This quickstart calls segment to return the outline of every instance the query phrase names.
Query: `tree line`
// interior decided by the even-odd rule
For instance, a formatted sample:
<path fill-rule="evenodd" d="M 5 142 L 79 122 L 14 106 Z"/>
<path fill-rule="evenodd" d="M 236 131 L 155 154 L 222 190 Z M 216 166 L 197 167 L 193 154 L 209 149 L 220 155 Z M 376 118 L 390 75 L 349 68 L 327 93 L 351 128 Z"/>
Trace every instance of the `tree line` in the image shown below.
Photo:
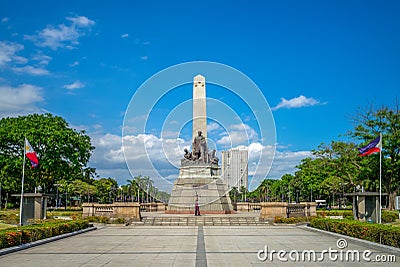
<path fill-rule="evenodd" d="M 70 128 L 68 123 L 61 117 L 48 114 L 33 114 L 25 116 L 1 118 L 0 123 L 0 200 L 3 205 L 9 200 L 12 194 L 19 194 L 21 190 L 22 169 L 24 157 L 24 139 L 28 139 L 39 158 L 39 165 L 35 168 L 29 168 L 29 163 L 25 169 L 25 192 L 39 192 L 52 195 L 50 205 L 70 204 L 72 199 L 77 199 L 81 201 L 94 201 L 102 203 L 109 203 L 115 201 L 132 201 L 149 202 L 157 199 L 167 201 L 168 194 L 157 189 L 150 177 L 138 175 L 124 185 L 119 185 L 114 178 L 101 178 L 97 177 L 95 168 L 89 167 L 88 162 L 95 148 L 91 143 L 90 137 L 82 130 L 80 131 Z M 10 200 L 15 202 L 16 198 Z"/>
<path fill-rule="evenodd" d="M 25 169 L 25 192 L 34 192 L 40 188 L 41 192 L 52 195 L 54 204 L 59 204 L 60 199 L 64 202 L 72 197 L 81 199 L 81 201 L 94 201 L 102 203 L 109 203 L 115 201 L 130 201 L 149 202 L 157 199 L 167 202 L 169 197 L 167 193 L 157 189 L 150 177 L 138 175 L 120 186 L 114 178 L 96 178 L 96 170 L 87 165 L 95 148 L 91 144 L 90 138 L 85 132 L 72 129 L 63 118 L 49 114 L 34 114 L 25 116 L 4 118 L 0 120 L 0 194 L 3 205 L 7 196 L 20 193 L 22 173 L 24 137 L 28 139 L 39 157 L 39 167 Z M 382 150 L 382 191 L 389 195 L 385 199 L 387 208 L 393 209 L 395 200 L 400 188 L 400 119 L 398 102 L 391 108 L 386 106 L 376 109 L 371 105 L 365 110 L 359 109 L 352 119 L 354 128 L 339 138 L 343 140 L 334 140 L 327 144 L 322 143 L 312 152 L 312 156 L 301 160 L 294 174 L 285 174 L 279 179 L 265 179 L 256 190 L 250 192 L 245 188 L 233 188 L 229 193 L 233 202 L 246 201 L 313 201 L 317 199 L 327 199 L 331 204 L 343 202 L 343 194 L 356 191 L 379 191 L 379 153 L 360 158 L 357 148 L 365 145 L 381 133 L 383 137 Z"/>
<path fill-rule="evenodd" d="M 358 191 L 364 191 L 379 192 L 379 153 L 363 157 L 359 155 L 358 148 L 364 146 L 382 133 L 382 192 L 389 194 L 383 205 L 391 209 L 395 208 L 395 200 L 400 188 L 400 119 L 398 102 L 392 109 L 386 106 L 376 109 L 372 104 L 365 110 L 359 109 L 351 119 L 355 127 L 340 137 L 344 140 L 334 140 L 327 144 L 322 143 L 312 152 L 312 156 L 301 160 L 294 174 L 285 174 L 279 179 L 265 179 L 256 190 L 248 193 L 248 200 L 253 201 L 313 201 L 317 199 L 324 199 L 333 204 L 344 204 L 343 194 Z"/>

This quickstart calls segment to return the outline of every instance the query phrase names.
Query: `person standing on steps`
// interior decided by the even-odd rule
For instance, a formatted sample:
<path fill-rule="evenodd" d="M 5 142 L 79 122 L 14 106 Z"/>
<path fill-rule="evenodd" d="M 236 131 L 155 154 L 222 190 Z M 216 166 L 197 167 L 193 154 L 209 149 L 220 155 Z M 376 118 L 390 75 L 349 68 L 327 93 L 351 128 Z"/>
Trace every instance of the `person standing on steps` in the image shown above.
<path fill-rule="evenodd" d="M 198 195 L 196 190 L 195 201 L 195 216 L 200 216 L 200 211 L 198 203 Z"/>

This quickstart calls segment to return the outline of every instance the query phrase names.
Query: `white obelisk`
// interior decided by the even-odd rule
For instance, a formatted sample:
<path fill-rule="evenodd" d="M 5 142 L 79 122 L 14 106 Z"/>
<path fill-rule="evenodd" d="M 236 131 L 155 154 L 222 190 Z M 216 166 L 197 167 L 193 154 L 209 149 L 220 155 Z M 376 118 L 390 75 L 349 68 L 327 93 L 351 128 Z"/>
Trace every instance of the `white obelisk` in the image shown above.
<path fill-rule="evenodd" d="M 207 139 L 206 105 L 205 81 L 205 77 L 201 75 L 194 76 L 193 89 L 193 118 L 192 137 L 192 141 L 198 135 L 198 131 L 202 131 L 202 135 Z"/>

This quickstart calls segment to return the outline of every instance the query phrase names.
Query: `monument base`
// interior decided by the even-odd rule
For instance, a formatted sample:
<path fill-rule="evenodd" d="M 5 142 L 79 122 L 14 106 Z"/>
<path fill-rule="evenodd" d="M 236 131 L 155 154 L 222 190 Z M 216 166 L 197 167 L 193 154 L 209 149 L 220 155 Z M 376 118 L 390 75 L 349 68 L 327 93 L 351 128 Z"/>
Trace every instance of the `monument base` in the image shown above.
<path fill-rule="evenodd" d="M 178 178 L 174 183 L 166 213 L 173 214 L 195 214 L 196 201 L 200 210 L 200 214 L 227 214 L 234 213 L 233 207 L 227 191 L 227 187 L 223 179 L 219 176 L 220 170 L 220 166 L 204 165 L 190 165 L 180 167 L 180 173 Z"/>

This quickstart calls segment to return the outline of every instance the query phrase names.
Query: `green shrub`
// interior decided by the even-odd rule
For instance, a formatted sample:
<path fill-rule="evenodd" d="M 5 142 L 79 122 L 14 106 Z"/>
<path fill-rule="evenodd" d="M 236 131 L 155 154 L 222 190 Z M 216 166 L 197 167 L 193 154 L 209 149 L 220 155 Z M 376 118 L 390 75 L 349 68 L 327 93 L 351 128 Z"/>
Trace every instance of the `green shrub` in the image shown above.
<path fill-rule="evenodd" d="M 313 217 L 296 217 L 288 218 L 278 217 L 279 216 L 275 217 L 274 222 L 275 223 L 293 224 L 304 222 L 309 222 L 311 218 L 315 218 Z"/>
<path fill-rule="evenodd" d="M 352 215 L 347 215 L 349 216 L 345 216 L 344 219 L 349 220 L 354 220 L 354 216 Z"/>
<path fill-rule="evenodd" d="M 126 223 L 125 219 L 123 218 L 111 218 L 103 216 L 89 216 L 85 218 L 90 222 L 102 223 L 107 224 L 122 224 Z"/>
<path fill-rule="evenodd" d="M 86 220 L 90 222 L 102 223 L 106 224 L 110 223 L 110 219 L 109 217 L 99 216 L 90 216 L 86 217 Z"/>
<path fill-rule="evenodd" d="M 0 249 L 3 248 L 19 245 L 62 234 L 68 233 L 87 228 L 89 227 L 89 222 L 85 220 L 78 220 L 76 221 L 55 221 L 45 222 L 38 224 L 29 225 L 10 229 L 5 229 L 0 231 Z"/>
<path fill-rule="evenodd" d="M 334 220 L 323 218 L 316 218 L 310 221 L 310 226 L 315 228 L 345 235 L 366 240 L 386 245 L 395 247 L 400 248 L 400 228 L 391 226 L 391 225 L 374 224 L 352 220 Z"/>
<path fill-rule="evenodd" d="M 124 218 L 117 218 L 115 219 L 114 220 L 113 218 L 112 223 L 119 224 L 125 224 L 126 222 Z"/>
<path fill-rule="evenodd" d="M 6 208 L 7 209 L 14 209 L 15 206 L 14 203 L 7 203 Z"/>
<path fill-rule="evenodd" d="M 398 211 L 396 211 L 382 210 L 381 219 L 383 223 L 389 223 L 394 222 L 399 218 L 399 214 Z"/>

